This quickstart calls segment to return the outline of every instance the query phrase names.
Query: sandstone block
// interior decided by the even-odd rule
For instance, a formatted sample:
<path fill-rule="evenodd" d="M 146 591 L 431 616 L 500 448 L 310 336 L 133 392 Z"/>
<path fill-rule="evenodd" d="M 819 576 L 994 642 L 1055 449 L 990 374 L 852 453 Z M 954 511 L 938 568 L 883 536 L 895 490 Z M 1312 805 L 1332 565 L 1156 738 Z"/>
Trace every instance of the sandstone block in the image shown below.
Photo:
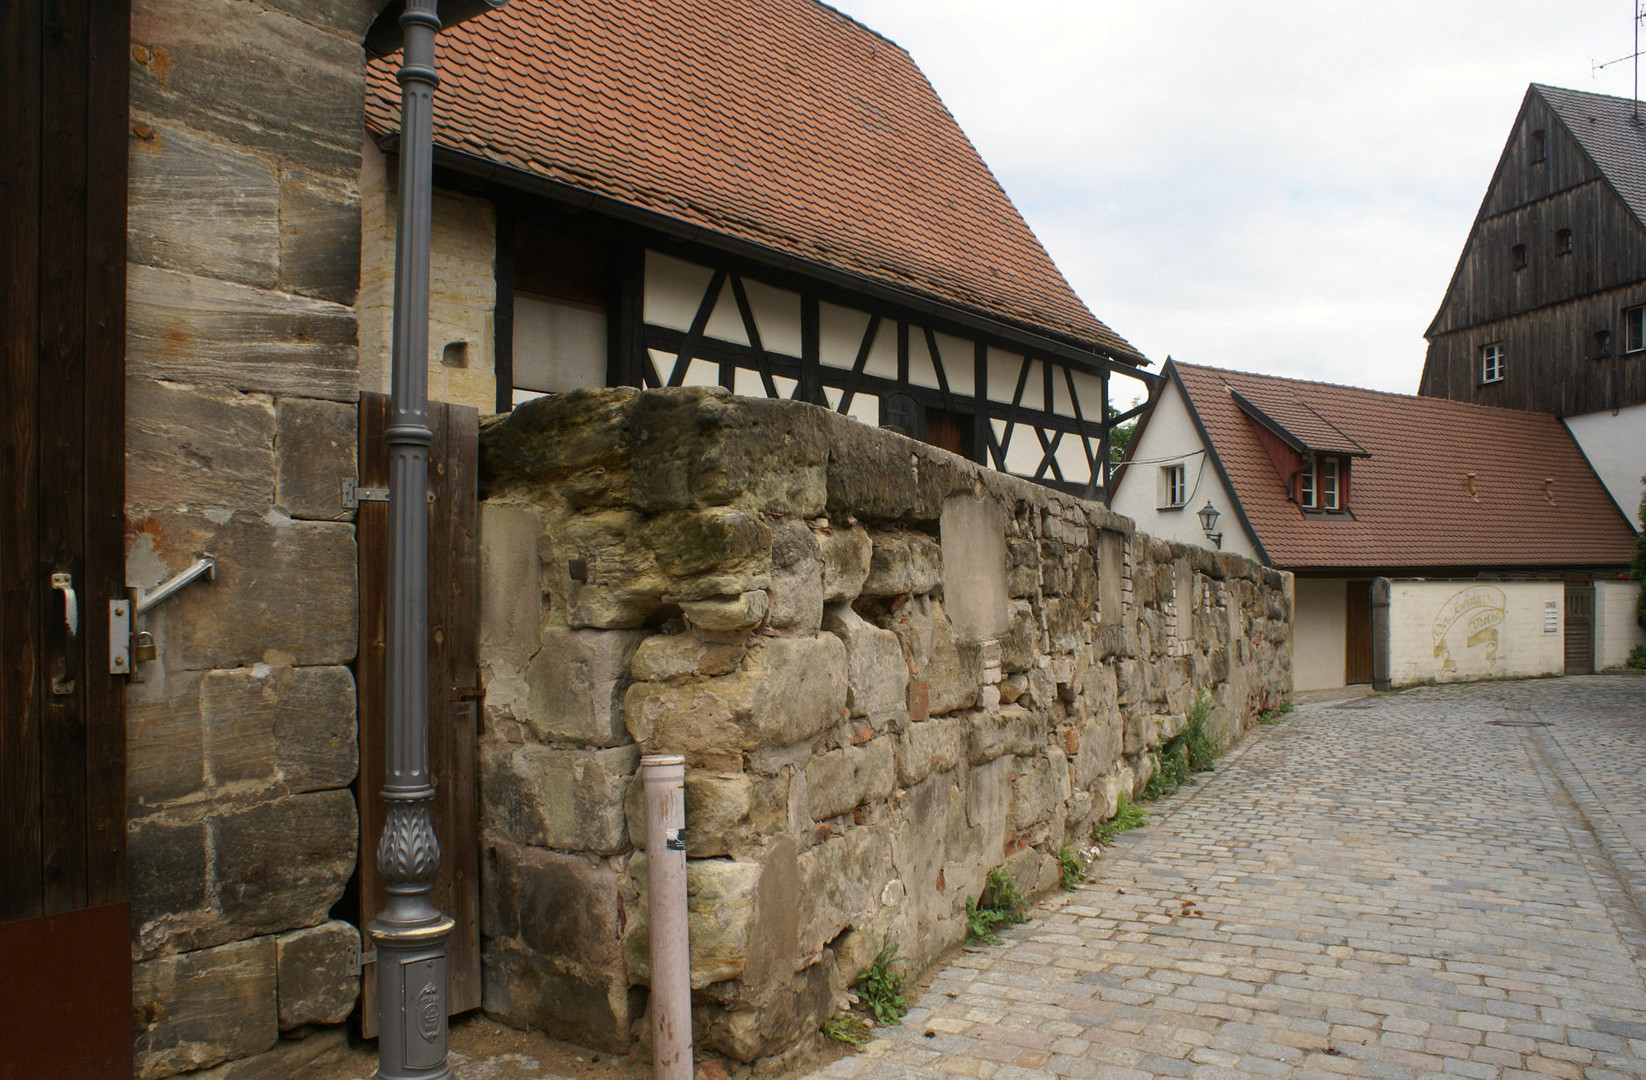
<path fill-rule="evenodd" d="M 278 277 L 279 185 L 272 159 L 178 125 L 163 123 L 135 125 L 129 158 L 128 258 L 134 263 L 193 272 L 268 288 L 275 286 Z"/>
<path fill-rule="evenodd" d="M 347 306 L 132 263 L 128 270 L 127 340 L 128 374 L 206 388 L 254 391 L 350 401 L 358 394 L 356 322 L 353 310 Z M 248 340 L 245 330 L 249 320 L 259 327 L 255 340 Z M 351 67 L 360 63 L 356 45 Z"/>
<path fill-rule="evenodd" d="M 911 724 L 901 732 L 897 762 L 897 782 L 905 787 L 913 786 L 935 772 L 947 772 L 968 758 L 968 717 L 949 717 Z"/>
<path fill-rule="evenodd" d="M 1004 672 L 1025 672 L 1032 666 L 1038 651 L 1039 637 L 1039 627 L 1031 604 L 1024 600 L 1014 600 L 1009 604 L 1007 633 L 999 640 L 1001 655 L 1001 666 Z"/>
<path fill-rule="evenodd" d="M 643 630 L 570 630 L 552 627 L 541 633 L 542 646 L 528 668 L 529 707 L 522 719 L 534 737 L 543 742 L 574 742 L 603 748 L 629 741 L 622 717 L 622 698 L 629 685 L 629 665 L 636 650 L 647 635 Z"/>
<path fill-rule="evenodd" d="M 355 302 L 360 272 L 360 252 L 361 206 L 355 179 L 338 180 L 306 169 L 283 169 L 280 175 L 280 285 L 285 291 L 350 304 Z"/>
<path fill-rule="evenodd" d="M 755 779 L 741 772 L 715 772 L 694 768 L 687 771 L 684 794 L 688 857 L 697 858 L 736 855 L 751 842 L 758 844 L 764 835 L 775 830 L 752 829 L 750 818 L 756 804 Z M 643 784 L 638 778 L 630 787 L 625 800 L 625 809 L 630 843 L 637 850 L 643 850 L 646 843 L 646 829 Z"/>
<path fill-rule="evenodd" d="M 982 680 L 981 655 L 975 648 L 963 656 L 956 643 L 951 624 L 941 604 L 934 601 L 932 605 L 933 612 L 931 645 L 929 661 L 916 674 L 929 684 L 929 708 L 932 716 L 969 708 L 975 703 Z"/>
<path fill-rule="evenodd" d="M 692 988 L 697 989 L 743 974 L 760 916 L 756 896 L 762 870 L 761 864 L 720 859 L 691 860 L 687 862 L 687 914 Z M 632 979 L 644 985 L 650 978 L 649 933 L 645 854 L 638 851 L 631 857 L 624 886 L 630 920 L 623 936 L 624 957 Z"/>
<path fill-rule="evenodd" d="M 870 571 L 860 590 L 866 596 L 894 596 L 904 594 L 925 594 L 934 591 L 942 582 L 942 554 L 938 542 L 925 533 L 909 531 L 893 531 L 872 533 Z"/>
<path fill-rule="evenodd" d="M 277 466 L 275 504 L 294 518 L 322 520 L 346 520 L 354 513 L 341 505 L 342 480 L 357 476 L 356 450 L 358 439 L 356 406 L 342 403 L 291 397 L 280 399 L 276 405 L 276 426 Z"/>
<path fill-rule="evenodd" d="M 1003 705 L 995 715 L 977 709 L 965 715 L 968 740 L 967 747 L 968 760 L 974 765 L 993 760 L 1004 754 L 1028 755 L 1038 752 L 1046 740 L 1043 721 L 1035 714 L 1017 705 Z"/>
<path fill-rule="evenodd" d="M 860 524 L 842 525 L 836 524 L 819 530 L 816 535 L 822 566 L 823 601 L 827 603 L 852 600 L 861 594 L 870 570 L 872 550 L 872 542 L 866 529 Z"/>
<path fill-rule="evenodd" d="M 941 564 L 956 586 L 945 591 L 946 608 L 961 640 L 974 641 L 998 638 L 1006 632 L 1008 621 L 1007 559 L 1004 514 L 998 503 L 970 492 L 945 499 L 941 513 Z"/>
<path fill-rule="evenodd" d="M 136 947 L 140 955 L 151 955 L 175 940 L 175 947 L 187 948 L 202 929 L 214 923 L 214 914 L 208 909 L 207 839 L 206 824 L 197 821 L 171 820 L 161 816 L 127 825 L 127 855 L 129 867 L 129 890 Z"/>
<path fill-rule="evenodd" d="M 685 619 L 693 628 L 707 631 L 732 632 L 753 629 L 765 621 L 769 609 L 770 597 L 766 591 L 758 590 L 727 597 L 707 597 L 702 599 L 681 601 L 681 606 Z"/>
<path fill-rule="evenodd" d="M 210 823 L 214 873 L 226 937 L 278 932 L 321 922 L 339 898 L 354 868 L 358 830 L 354 797 L 348 789 L 294 795 L 217 818 Z"/>
<path fill-rule="evenodd" d="M 480 503 L 478 527 L 480 631 L 479 657 L 489 705 L 506 708 L 518 716 L 530 711 L 526 672 L 532 658 L 539 651 L 544 602 L 537 542 L 542 530 L 542 513 L 537 507 L 513 505 L 496 501 L 484 501 Z"/>
<path fill-rule="evenodd" d="M 867 925 L 876 913 L 884 887 L 896 876 L 892 858 L 890 827 L 883 825 L 866 825 L 850 829 L 804 851 L 798 856 L 800 921 L 799 946 L 802 956 L 820 949 L 848 926 Z"/>
<path fill-rule="evenodd" d="M 880 521 L 900 520 L 913 513 L 917 497 L 915 473 L 907 440 L 890 432 L 868 427 L 848 417 L 830 413 L 827 417 L 827 433 L 829 445 L 827 483 L 827 511 L 831 516 L 843 519 L 852 515 Z"/>
<path fill-rule="evenodd" d="M 634 410 L 633 504 L 650 512 L 730 505 L 801 518 L 815 517 L 823 511 L 829 443 L 822 410 L 789 407 L 783 401 L 732 396 L 719 388 L 662 389 L 641 395 Z"/>
<path fill-rule="evenodd" d="M 803 634 L 815 633 L 820 626 L 823 613 L 823 563 L 817 539 L 806 523 L 792 520 L 774 523 L 772 527 L 772 580 L 769 620 L 772 628 Z"/>
<path fill-rule="evenodd" d="M 622 966 L 620 876 L 607 862 L 530 847 L 512 849 L 518 856 L 513 868 L 513 892 L 518 908 L 519 942 L 524 949 L 586 975 L 619 971 Z"/>
<path fill-rule="evenodd" d="M 823 960 L 786 975 L 777 986 L 764 987 L 762 995 L 742 994 L 729 1003 L 715 1002 L 693 1003 L 693 1029 L 701 1032 L 700 1045 L 739 1062 L 753 1063 L 793 1050 L 797 1037 L 805 1039 L 835 1012 L 836 968 L 825 952 Z M 699 1066 L 698 1080 L 712 1080 L 712 1076 Z"/>
<path fill-rule="evenodd" d="M 152 807 L 204 790 L 206 750 L 198 694 L 203 673 L 171 673 L 145 683 L 131 685 L 127 693 L 127 793 L 128 816 L 135 819 Z"/>
<path fill-rule="evenodd" d="M 843 747 L 813 757 L 806 767 L 809 816 L 814 820 L 824 820 L 846 812 L 862 804 L 883 799 L 891 793 L 895 779 L 893 740 L 889 737 L 880 737 L 861 746 Z"/>
<path fill-rule="evenodd" d="M 713 507 L 702 510 L 664 513 L 648 521 L 640 532 L 667 581 L 666 592 L 676 600 L 692 600 L 767 589 L 771 583 L 771 531 L 762 516 L 729 507 Z"/>
<path fill-rule="evenodd" d="M 273 938 L 264 937 L 197 951 L 174 954 L 135 964 L 133 971 L 133 1003 L 136 1022 L 134 1053 L 136 1075 L 142 1080 L 151 1080 L 256 1054 L 273 1047 L 278 1038 L 275 947 Z"/>
<path fill-rule="evenodd" d="M 1153 717 L 1141 707 L 1136 708 L 1123 708 L 1124 726 L 1123 751 L 1128 757 L 1141 753 L 1147 748 L 1153 735 Z"/>
<path fill-rule="evenodd" d="M 348 1032 L 339 1025 L 322 1030 L 306 1029 L 293 1030 L 290 1037 L 282 1037 L 270 1050 L 252 1057 L 231 1061 L 212 1069 L 190 1074 L 190 1080 L 290 1080 L 294 1077 L 320 1076 L 347 1069 L 349 1062 Z"/>
<path fill-rule="evenodd" d="M 1064 805 L 1072 793 L 1067 763 L 1061 752 L 1055 748 L 1047 748 L 1044 754 L 1020 760 L 1016 771 L 1011 778 L 1012 792 L 1008 823 L 1012 830 L 1022 830 L 1050 821 L 1056 821 L 1061 826 Z"/>
<path fill-rule="evenodd" d="M 347 960 L 347 951 L 360 945 L 361 935 L 355 927 L 345 922 L 334 920 L 282 935 L 275 939 L 276 953 L 279 1027 L 283 1031 L 309 1024 L 336 1024 L 348 1019 L 359 991 L 359 977 L 351 972 Z"/>
<path fill-rule="evenodd" d="M 625 698 L 625 714 L 631 736 L 649 751 L 684 753 L 701 761 L 716 755 L 734 757 L 762 746 L 783 747 L 810 738 L 842 717 L 846 702 L 846 661 L 844 644 L 831 633 L 808 638 L 769 638 L 750 647 L 741 673 L 684 684 L 635 683 Z"/>
<path fill-rule="evenodd" d="M 909 670 L 897 635 L 866 622 L 848 604 L 832 604 L 825 610 L 824 628 L 840 638 L 845 647 L 847 663 L 847 704 L 852 716 L 879 716 L 902 709 L 906 704 Z"/>
<path fill-rule="evenodd" d="M 275 472 L 275 410 L 268 396 L 186 386 L 132 375 L 127 381 L 129 419 L 127 425 L 127 497 L 129 506 L 152 509 L 194 507 L 267 511 Z"/>
<path fill-rule="evenodd" d="M 627 460 L 630 448 L 630 412 L 640 392 L 630 387 L 599 390 L 583 389 L 534 399 L 506 414 L 486 421 L 481 428 L 481 484 L 484 499 L 517 489 L 536 490 L 545 481 L 582 477 L 581 496 L 573 506 L 612 506 L 616 495 L 627 495 Z"/>
<path fill-rule="evenodd" d="M 658 634 L 645 638 L 638 647 L 631 662 L 631 672 L 636 680 L 659 682 L 701 675 L 710 676 L 726 675 L 740 670 L 747 648 L 741 641 L 729 641 L 690 632 L 679 634 Z"/>
<path fill-rule="evenodd" d="M 1075 782 L 1078 787 L 1088 787 L 1118 764 L 1125 747 L 1125 725 L 1120 712 L 1112 706 L 1082 724 L 1079 729 L 1079 745 L 1075 757 Z"/>
<path fill-rule="evenodd" d="M 208 733 L 208 761 L 213 779 L 219 784 L 249 781 L 282 785 L 293 793 L 343 787 L 353 782 L 357 767 L 356 689 L 352 673 L 345 667 L 274 668 L 259 666 L 207 672 L 200 685 L 199 711 Z"/>
<path fill-rule="evenodd" d="M 971 829 L 970 843 L 956 853 L 962 856 L 973 854 L 986 866 L 998 862 L 1003 850 L 1011 792 L 1010 779 L 1017 760 L 1009 755 L 972 767 L 969 773 L 966 794 L 966 820 Z"/>
<path fill-rule="evenodd" d="M 642 536 L 643 518 L 630 510 L 602 510 L 585 513 L 555 514 L 550 518 L 539 548 L 546 591 L 567 606 L 570 626 L 605 629 L 639 628 L 658 611 L 669 583 L 657 564 L 656 557 Z M 572 576 L 574 564 L 580 570 L 583 581 Z"/>
<path fill-rule="evenodd" d="M 504 747 L 486 755 L 482 775 L 486 833 L 515 842 L 565 851 L 615 854 L 627 847 L 623 799 L 638 766 L 639 752 L 631 745 L 598 750 L 570 750 L 528 745 L 516 748 Z"/>

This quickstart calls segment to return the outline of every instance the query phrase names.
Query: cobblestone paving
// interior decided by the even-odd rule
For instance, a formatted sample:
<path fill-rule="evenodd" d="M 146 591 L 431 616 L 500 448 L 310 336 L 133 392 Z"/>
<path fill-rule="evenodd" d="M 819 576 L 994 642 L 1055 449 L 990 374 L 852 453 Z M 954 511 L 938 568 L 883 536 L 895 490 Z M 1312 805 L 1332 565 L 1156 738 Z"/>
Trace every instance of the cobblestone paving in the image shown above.
<path fill-rule="evenodd" d="M 1046 905 L 1001 948 L 967 951 L 937 976 L 903 1026 L 814 1074 L 815 1079 L 980 1077 L 995 1080 L 1194 1078 L 1422 1078 L 1646 1078 L 1646 679 L 1599 677 L 1429 688 L 1342 703 L 1308 705 L 1245 741 L 1210 778 L 1157 805 L 1151 827 L 1129 834 L 1097 864 L 1089 884 Z"/>

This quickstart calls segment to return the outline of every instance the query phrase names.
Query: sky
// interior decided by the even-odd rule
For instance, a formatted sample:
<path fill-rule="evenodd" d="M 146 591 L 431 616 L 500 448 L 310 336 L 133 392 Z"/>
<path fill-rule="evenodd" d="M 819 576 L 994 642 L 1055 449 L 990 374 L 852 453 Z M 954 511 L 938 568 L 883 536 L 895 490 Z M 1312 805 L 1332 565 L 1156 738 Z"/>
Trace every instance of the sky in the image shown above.
<path fill-rule="evenodd" d="M 1633 94 L 1633 61 L 1593 68 L 1634 52 L 1633 1 L 1323 0 L 830 0 L 835 7 L 896 42 L 913 56 L 1089 309 L 1159 366 L 1164 359 L 1416 393 L 1426 345 L 1422 335 L 1437 310 L 1529 82 L 1629 97 Z"/>

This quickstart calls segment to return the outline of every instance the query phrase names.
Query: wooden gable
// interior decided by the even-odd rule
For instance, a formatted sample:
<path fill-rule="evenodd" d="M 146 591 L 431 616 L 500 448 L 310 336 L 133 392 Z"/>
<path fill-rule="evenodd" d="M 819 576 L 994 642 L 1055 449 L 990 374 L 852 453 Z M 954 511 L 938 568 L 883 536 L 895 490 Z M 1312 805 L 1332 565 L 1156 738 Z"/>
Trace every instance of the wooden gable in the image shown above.
<path fill-rule="evenodd" d="M 1527 93 L 1437 315 L 1425 334 L 1429 339 L 1646 279 L 1646 229 L 1551 105 L 1532 86 Z M 1562 233 L 1570 230 L 1570 250 Z"/>

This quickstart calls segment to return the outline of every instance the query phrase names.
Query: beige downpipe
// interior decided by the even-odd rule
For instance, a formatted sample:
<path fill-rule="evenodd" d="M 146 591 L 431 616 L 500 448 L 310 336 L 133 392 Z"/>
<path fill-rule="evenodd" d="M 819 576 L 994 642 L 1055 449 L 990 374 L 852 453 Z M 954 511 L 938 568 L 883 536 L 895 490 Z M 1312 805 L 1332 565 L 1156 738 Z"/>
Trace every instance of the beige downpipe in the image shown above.
<path fill-rule="evenodd" d="M 679 755 L 646 755 L 641 758 L 646 814 L 646 838 L 651 981 L 650 1004 L 653 1044 L 654 1080 L 690 1080 L 693 1073 L 684 809 L 684 758 Z"/>

